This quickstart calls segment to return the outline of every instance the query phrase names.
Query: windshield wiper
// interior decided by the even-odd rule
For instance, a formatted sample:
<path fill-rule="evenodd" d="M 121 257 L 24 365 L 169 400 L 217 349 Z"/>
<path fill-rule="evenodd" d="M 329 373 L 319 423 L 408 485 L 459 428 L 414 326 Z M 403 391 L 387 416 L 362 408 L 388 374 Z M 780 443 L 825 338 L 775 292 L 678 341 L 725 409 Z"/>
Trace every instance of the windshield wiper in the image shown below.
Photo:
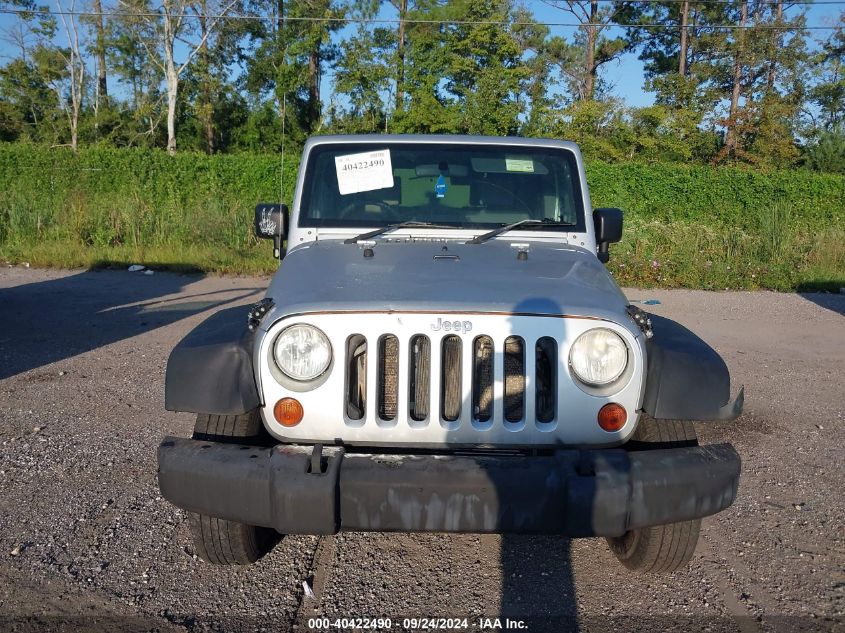
<path fill-rule="evenodd" d="M 545 218 L 541 220 L 527 219 L 505 225 L 476 237 L 466 242 L 466 244 L 480 244 L 487 241 L 492 238 L 514 229 L 522 227 L 547 226 L 573 226 L 573 223 L 565 223 Z"/>
<path fill-rule="evenodd" d="M 421 221 L 407 221 L 399 223 L 389 224 L 378 229 L 343 240 L 345 244 L 352 244 L 372 238 L 394 230 L 405 228 L 433 228 L 452 229 L 457 228 L 454 226 L 437 224 Z"/>

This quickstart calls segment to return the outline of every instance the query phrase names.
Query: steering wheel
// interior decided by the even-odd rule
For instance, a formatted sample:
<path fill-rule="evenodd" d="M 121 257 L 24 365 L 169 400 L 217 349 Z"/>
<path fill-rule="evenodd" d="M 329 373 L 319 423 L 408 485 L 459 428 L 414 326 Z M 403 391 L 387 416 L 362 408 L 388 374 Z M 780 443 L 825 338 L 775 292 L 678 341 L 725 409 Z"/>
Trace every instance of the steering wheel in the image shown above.
<path fill-rule="evenodd" d="M 376 200 L 364 202 L 364 207 L 371 205 L 377 206 L 384 214 L 384 218 L 391 221 L 395 221 L 401 219 L 398 210 L 385 202 Z M 359 211 L 359 205 L 354 202 L 350 202 L 350 203 L 338 211 L 338 219 L 346 219 L 355 211 Z M 364 218 L 355 218 L 359 220 Z"/>

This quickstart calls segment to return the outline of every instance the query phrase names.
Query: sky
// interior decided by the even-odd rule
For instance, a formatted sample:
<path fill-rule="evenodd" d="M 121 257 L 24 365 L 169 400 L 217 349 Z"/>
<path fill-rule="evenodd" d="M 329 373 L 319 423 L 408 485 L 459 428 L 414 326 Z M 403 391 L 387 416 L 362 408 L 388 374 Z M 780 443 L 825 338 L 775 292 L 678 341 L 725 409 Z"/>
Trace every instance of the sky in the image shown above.
<path fill-rule="evenodd" d="M 623 55 L 619 60 L 607 64 L 603 67 L 602 76 L 611 87 L 611 94 L 623 100 L 627 106 L 638 107 L 649 105 L 654 102 L 654 94 L 646 92 L 643 88 L 643 64 L 637 58 L 637 53 Z M 841 0 L 838 4 L 820 4 L 809 6 L 807 13 L 807 25 L 834 26 L 841 11 L 845 10 L 845 0 Z M 531 10 L 538 21 L 546 23 L 569 22 L 575 20 L 571 15 L 540 0 L 523 0 L 524 4 Z M 16 24 L 17 16 L 0 14 L 0 64 L 4 64 L 19 53 L 3 34 Z M 330 70 L 324 74 L 321 89 L 321 96 L 324 103 L 328 103 L 332 95 L 332 74 Z M 572 27 L 551 27 L 551 35 L 560 35 L 570 40 L 576 30 Z M 830 31 L 816 31 L 810 33 L 809 44 L 813 46 L 813 40 L 829 36 Z M 622 34 L 622 29 L 613 29 L 607 32 L 610 37 Z M 114 78 L 109 77 L 109 91 L 114 94 L 117 86 L 113 86 Z M 354 30 L 353 25 L 339 31 L 339 35 L 350 33 Z M 42 3 L 53 9 L 58 5 L 54 1 Z M 798 11 L 794 8 L 788 11 L 786 15 L 793 15 Z M 385 13 L 383 17 L 394 17 L 394 13 Z M 63 6 L 68 7 L 70 3 L 66 0 Z M 4 1 L 0 0 L 0 7 L 4 7 Z"/>
<path fill-rule="evenodd" d="M 654 94 L 643 90 L 644 74 L 643 63 L 637 59 L 637 53 L 630 53 L 622 56 L 619 60 L 606 64 L 603 69 L 603 78 L 612 86 L 611 93 L 622 100 L 630 107 L 642 107 L 654 104 Z M 845 10 L 845 2 L 837 5 L 815 5 L 808 8 L 807 17 L 807 25 L 834 25 L 838 18 L 840 11 Z M 525 3 L 533 12 L 539 22 L 571 22 L 571 15 L 540 0 L 529 0 Z M 552 35 L 561 35 L 571 40 L 574 29 L 565 27 L 552 27 Z M 810 39 L 819 39 L 829 35 L 830 31 L 818 31 L 810 33 Z M 607 32 L 609 37 L 615 37 L 623 34 L 623 29 L 613 29 Z M 786 15 L 794 15 L 798 12 L 794 9 Z"/>

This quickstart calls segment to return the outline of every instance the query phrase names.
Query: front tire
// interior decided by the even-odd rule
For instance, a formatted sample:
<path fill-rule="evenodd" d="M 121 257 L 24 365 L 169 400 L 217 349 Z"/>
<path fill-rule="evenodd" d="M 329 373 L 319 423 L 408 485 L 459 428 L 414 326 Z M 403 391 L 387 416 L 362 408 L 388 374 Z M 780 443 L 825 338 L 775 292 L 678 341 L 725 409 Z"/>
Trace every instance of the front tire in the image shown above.
<path fill-rule="evenodd" d="M 198 440 L 211 441 L 227 443 L 262 443 L 267 435 L 257 408 L 247 413 L 240 415 L 222 415 L 198 414 L 196 420 L 192 437 Z"/>
<path fill-rule="evenodd" d="M 271 551 L 280 539 L 280 535 L 272 529 L 254 526 L 189 512 L 189 523 L 193 538 L 195 552 L 199 558 L 206 562 L 217 565 L 248 565 L 256 562 Z"/>
<path fill-rule="evenodd" d="M 640 573 L 670 573 L 686 566 L 692 558 L 699 537 L 701 518 L 688 521 L 631 530 L 620 537 L 607 538 L 611 551 L 626 568 Z M 697 439 L 693 424 L 689 421 L 673 420 L 656 420 L 644 415 L 640 419 L 634 434 L 626 447 L 630 450 L 648 450 L 697 446 Z"/>
<path fill-rule="evenodd" d="M 247 565 L 255 562 L 271 551 L 281 537 L 275 530 L 246 524 L 195 513 L 188 513 L 190 527 L 197 556 L 206 562 L 219 565 Z M 243 415 L 229 416 L 198 414 L 194 429 L 193 439 L 229 443 L 264 443 L 267 435 L 257 409 Z"/>

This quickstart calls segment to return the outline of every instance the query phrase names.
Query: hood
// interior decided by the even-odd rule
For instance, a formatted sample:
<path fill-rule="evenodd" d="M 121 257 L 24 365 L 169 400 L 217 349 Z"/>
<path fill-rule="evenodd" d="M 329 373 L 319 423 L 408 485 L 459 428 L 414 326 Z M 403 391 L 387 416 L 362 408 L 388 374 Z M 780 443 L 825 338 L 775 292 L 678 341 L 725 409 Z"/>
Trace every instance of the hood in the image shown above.
<path fill-rule="evenodd" d="M 561 314 L 597 317 L 628 324 L 625 314 L 626 299 L 595 255 L 583 249 L 549 242 L 531 242 L 527 259 L 518 260 L 517 251 L 508 240 L 492 240 L 478 245 L 452 241 L 394 239 L 375 242 L 372 257 L 364 257 L 364 246 L 335 240 L 317 241 L 296 248 L 287 254 L 266 295 L 276 302 L 275 317 L 310 312 L 345 311 L 510 312 L 549 315 Z"/>

